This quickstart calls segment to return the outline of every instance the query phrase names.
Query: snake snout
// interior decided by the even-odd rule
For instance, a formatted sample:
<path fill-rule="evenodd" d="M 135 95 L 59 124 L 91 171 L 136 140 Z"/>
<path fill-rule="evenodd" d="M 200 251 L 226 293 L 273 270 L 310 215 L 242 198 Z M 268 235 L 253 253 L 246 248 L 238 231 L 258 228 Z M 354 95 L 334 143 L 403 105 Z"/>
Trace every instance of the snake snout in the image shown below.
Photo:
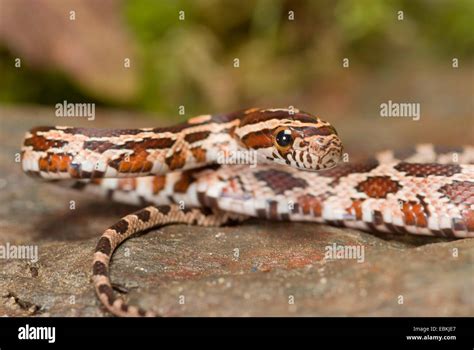
<path fill-rule="evenodd" d="M 341 160 L 343 152 L 343 147 L 342 143 L 337 134 L 332 134 L 328 136 L 322 136 L 317 138 L 312 142 L 311 147 L 311 151 L 318 155 L 319 160 L 318 164 L 320 168 L 316 170 L 323 169 L 332 168 Z"/>

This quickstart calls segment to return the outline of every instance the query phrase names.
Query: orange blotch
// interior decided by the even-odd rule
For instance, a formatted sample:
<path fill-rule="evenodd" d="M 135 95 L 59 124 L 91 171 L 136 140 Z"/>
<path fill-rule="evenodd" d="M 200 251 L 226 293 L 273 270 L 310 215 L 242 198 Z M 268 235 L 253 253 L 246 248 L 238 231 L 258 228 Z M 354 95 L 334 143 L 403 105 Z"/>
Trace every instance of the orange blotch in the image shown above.
<path fill-rule="evenodd" d="M 26 146 L 32 146 L 34 150 L 39 151 L 46 151 L 52 148 L 60 148 L 64 146 L 64 145 L 68 143 L 66 141 L 56 140 L 51 140 L 47 139 L 43 136 L 33 135 L 33 136 L 27 139 L 25 139 L 24 144 Z"/>
<path fill-rule="evenodd" d="M 47 156 L 39 159 L 39 170 L 47 172 L 67 172 L 71 161 L 71 156 L 62 154 L 48 154 Z"/>
<path fill-rule="evenodd" d="M 385 198 L 390 193 L 395 193 L 399 190 L 400 186 L 397 182 L 392 180 L 387 176 L 373 176 L 375 177 L 370 177 L 366 180 L 358 184 L 356 188 L 359 192 L 364 192 L 368 197 L 375 198 Z"/>
<path fill-rule="evenodd" d="M 468 231 L 470 232 L 474 232 L 474 210 L 468 210 L 470 209 L 462 211 L 462 215 L 464 220 Z"/>
<path fill-rule="evenodd" d="M 153 193 L 156 194 L 162 190 L 163 189 L 164 189 L 166 182 L 166 177 L 164 176 L 156 176 L 153 178 L 152 185 Z"/>
<path fill-rule="evenodd" d="M 192 178 L 189 172 L 183 172 L 181 175 L 180 179 L 175 183 L 174 187 L 174 191 L 178 193 L 185 193 L 187 190 L 192 181 Z"/>
<path fill-rule="evenodd" d="M 363 200 L 358 200 L 353 200 L 351 206 L 345 210 L 351 215 L 355 215 L 355 218 L 358 220 L 362 220 L 362 206 Z"/>
<path fill-rule="evenodd" d="M 304 196 L 300 196 L 297 200 L 298 205 L 301 207 L 303 213 L 307 215 L 311 213 L 311 209 L 316 217 L 320 217 L 322 214 L 322 205 L 320 199 L 310 195 L 302 195 Z"/>
<path fill-rule="evenodd" d="M 243 137 L 242 141 L 247 147 L 252 148 L 265 148 L 273 146 L 273 142 L 271 138 L 268 134 L 261 132 L 252 132 L 254 133 L 250 133 Z"/>
<path fill-rule="evenodd" d="M 201 148 L 194 148 L 190 150 L 193 156 L 196 160 L 196 162 L 201 163 L 207 162 L 206 161 L 206 150 Z"/>
<path fill-rule="evenodd" d="M 166 162 L 170 170 L 174 170 L 183 168 L 186 162 L 186 159 L 185 152 L 181 151 L 175 153 L 170 157 L 166 159 Z"/>
<path fill-rule="evenodd" d="M 427 227 L 427 214 L 424 207 L 420 203 L 406 202 L 408 203 L 403 203 L 402 210 L 405 220 L 406 225 L 422 227 Z"/>
<path fill-rule="evenodd" d="M 147 151 L 142 151 L 144 152 L 135 153 L 130 156 L 123 158 L 120 162 L 118 169 L 119 172 L 128 173 L 132 173 L 149 172 L 152 168 L 153 164 L 146 159 L 148 155 Z"/>
<path fill-rule="evenodd" d="M 48 157 L 43 157 L 38 160 L 39 168 L 42 171 L 48 171 L 49 164 Z"/>

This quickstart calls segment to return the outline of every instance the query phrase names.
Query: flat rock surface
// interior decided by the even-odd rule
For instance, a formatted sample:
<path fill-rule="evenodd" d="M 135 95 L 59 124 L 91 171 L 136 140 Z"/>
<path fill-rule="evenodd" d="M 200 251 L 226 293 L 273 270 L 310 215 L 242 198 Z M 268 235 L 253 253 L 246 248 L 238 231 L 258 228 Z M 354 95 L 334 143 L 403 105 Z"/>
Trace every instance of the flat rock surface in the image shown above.
<path fill-rule="evenodd" d="M 111 276 L 117 292 L 130 302 L 168 315 L 191 316 L 472 316 L 474 312 L 474 239 L 455 240 L 427 237 L 378 235 L 308 223 L 282 223 L 253 220 L 238 226 L 207 228 L 180 225 L 164 227 L 130 239 L 120 246 L 112 261 Z M 39 260 L 35 262 L 19 259 L 0 259 L 0 316 L 108 316 L 97 300 L 90 282 L 92 254 L 100 233 L 123 216 L 137 208 L 107 202 L 37 181 L 24 175 L 15 160 L 24 132 L 35 125 L 56 124 L 57 120 L 50 110 L 35 108 L 2 108 L 0 112 L 0 201 L 0 245 L 26 245 L 37 247 Z M 325 259 L 326 248 L 335 244 L 358 247 L 364 251 L 363 259 Z M 129 127 L 131 119 L 122 112 L 97 111 L 102 117 L 94 123 L 94 127 Z M 138 115 L 132 125 L 144 127 L 158 122 Z M 446 120 L 438 129 L 448 128 L 450 122 Z M 76 209 L 70 209 L 72 200 Z"/>

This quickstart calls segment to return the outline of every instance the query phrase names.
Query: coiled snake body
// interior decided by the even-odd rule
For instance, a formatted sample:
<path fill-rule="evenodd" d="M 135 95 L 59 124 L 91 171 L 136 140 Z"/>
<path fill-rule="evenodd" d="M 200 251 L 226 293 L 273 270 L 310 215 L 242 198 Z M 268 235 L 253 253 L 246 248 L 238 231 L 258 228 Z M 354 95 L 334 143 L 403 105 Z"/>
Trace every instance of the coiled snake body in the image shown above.
<path fill-rule="evenodd" d="M 212 226 L 253 217 L 289 221 L 309 221 L 373 231 L 454 237 L 474 237 L 474 147 L 444 149 L 430 145 L 419 145 L 407 154 L 390 151 L 383 152 L 364 162 L 343 162 L 335 167 L 343 154 L 342 144 L 334 128 L 328 123 L 312 115 L 293 109 L 250 109 L 229 114 L 196 117 L 179 126 L 151 129 L 90 129 L 66 127 L 39 127 L 27 132 L 22 150 L 22 163 L 24 172 L 49 180 L 70 179 L 73 183 L 72 187 L 122 202 L 148 206 L 123 218 L 104 232 L 98 242 L 93 261 L 93 280 L 98 297 L 109 311 L 119 316 L 155 316 L 152 312 L 128 305 L 114 294 L 109 277 L 109 265 L 112 254 L 119 244 L 135 233 L 167 224 L 178 223 Z M 228 159 L 251 160 L 250 164 L 228 165 Z"/>

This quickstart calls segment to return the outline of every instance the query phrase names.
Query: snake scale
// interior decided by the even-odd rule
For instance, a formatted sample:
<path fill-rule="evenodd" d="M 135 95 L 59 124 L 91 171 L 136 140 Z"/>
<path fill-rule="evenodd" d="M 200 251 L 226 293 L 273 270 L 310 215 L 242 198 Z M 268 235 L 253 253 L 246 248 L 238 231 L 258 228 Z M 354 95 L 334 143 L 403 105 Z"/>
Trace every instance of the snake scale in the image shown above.
<path fill-rule="evenodd" d="M 115 296 L 109 276 L 110 259 L 118 245 L 132 235 L 151 228 L 173 223 L 214 226 L 241 221 L 250 217 L 287 221 L 309 221 L 362 230 L 464 238 L 474 235 L 474 147 L 446 148 L 425 144 L 404 152 L 386 151 L 361 162 L 340 162 L 343 152 L 342 142 L 333 126 L 317 117 L 295 109 L 258 109 L 254 108 L 227 114 L 198 116 L 176 126 L 159 128 L 125 129 L 96 129 L 65 127 L 36 127 L 26 134 L 22 152 L 22 166 L 26 173 L 117 201 L 141 205 L 145 208 L 123 218 L 105 231 L 98 241 L 93 260 L 93 282 L 99 299 L 111 313 L 121 316 L 157 316 L 153 312 L 129 305 L 121 298 Z M 248 164 L 226 164 L 233 157 L 238 160 L 246 159 Z"/>

